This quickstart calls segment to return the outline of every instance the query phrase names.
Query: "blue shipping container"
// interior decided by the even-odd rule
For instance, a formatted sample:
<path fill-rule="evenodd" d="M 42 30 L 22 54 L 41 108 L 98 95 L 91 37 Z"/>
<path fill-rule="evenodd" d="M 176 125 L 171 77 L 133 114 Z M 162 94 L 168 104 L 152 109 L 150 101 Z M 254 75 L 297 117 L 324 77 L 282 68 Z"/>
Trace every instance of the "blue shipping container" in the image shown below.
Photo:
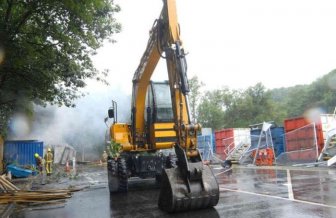
<path fill-rule="evenodd" d="M 284 134 L 284 128 L 282 127 L 272 127 L 271 129 L 272 141 L 274 146 L 275 154 L 276 157 L 280 155 L 280 154 L 284 152 L 285 145 Z M 251 148 L 257 148 L 259 140 L 259 136 L 261 132 L 261 129 L 253 129 L 255 130 L 251 130 Z M 262 142 L 263 144 L 263 141 Z"/>
<path fill-rule="evenodd" d="M 212 135 L 201 135 L 197 136 L 198 148 L 202 153 L 202 157 L 204 161 L 205 160 L 212 159 L 212 158 L 210 155 L 210 149 L 212 149 L 212 152 L 215 153 L 215 149 L 216 147 L 215 145 L 214 134 L 210 134 Z"/>
<path fill-rule="evenodd" d="M 215 146 L 214 134 L 210 135 L 203 135 L 197 136 L 198 147 L 199 149 L 203 149 L 204 147 L 209 145 L 210 144 L 212 148 L 214 153 L 215 153 L 216 145 Z"/>
<path fill-rule="evenodd" d="M 4 146 L 4 160 L 8 165 L 8 163 L 12 163 L 18 165 L 35 165 L 35 159 L 34 154 L 37 153 L 41 156 L 43 156 L 43 143 L 42 141 L 32 140 L 14 140 L 12 141 L 5 141 Z"/>

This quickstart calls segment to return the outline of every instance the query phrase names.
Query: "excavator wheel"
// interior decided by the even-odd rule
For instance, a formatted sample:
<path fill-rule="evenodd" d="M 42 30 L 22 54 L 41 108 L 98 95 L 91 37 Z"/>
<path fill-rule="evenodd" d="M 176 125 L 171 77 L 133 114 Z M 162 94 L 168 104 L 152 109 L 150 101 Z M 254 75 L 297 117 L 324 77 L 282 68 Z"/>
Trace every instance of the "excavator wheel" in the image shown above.
<path fill-rule="evenodd" d="M 127 192 L 128 190 L 128 184 L 127 167 L 125 159 L 121 158 L 116 159 L 118 160 L 113 159 L 109 159 L 108 162 L 107 166 L 108 172 L 108 181 L 110 194 L 114 193 L 123 192 Z"/>
<path fill-rule="evenodd" d="M 219 189 L 218 184 L 209 166 L 204 165 L 202 177 L 203 183 L 203 186 L 201 181 L 189 181 L 190 193 L 188 190 L 188 181 L 183 178 L 179 168 L 172 168 L 163 170 L 162 174 L 161 187 L 158 205 L 161 210 L 171 213 L 185 211 L 201 209 L 216 206 L 219 200 Z"/>
<path fill-rule="evenodd" d="M 125 159 L 121 158 L 119 159 L 118 160 L 118 167 L 119 185 L 119 192 L 127 192 L 128 190 L 128 182 L 127 167 Z"/>

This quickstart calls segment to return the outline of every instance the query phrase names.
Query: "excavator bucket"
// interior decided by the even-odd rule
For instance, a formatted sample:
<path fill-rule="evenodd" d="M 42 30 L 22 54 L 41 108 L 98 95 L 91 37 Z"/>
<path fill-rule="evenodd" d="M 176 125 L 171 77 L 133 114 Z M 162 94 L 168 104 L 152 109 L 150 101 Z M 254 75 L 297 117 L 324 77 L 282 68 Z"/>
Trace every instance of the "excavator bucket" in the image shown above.
<path fill-rule="evenodd" d="M 188 163 L 185 154 L 179 146 L 175 146 L 175 150 L 178 158 L 178 167 L 174 168 L 164 169 L 162 173 L 161 182 L 161 187 L 158 205 L 161 210 L 171 213 L 176 212 L 194 210 L 216 206 L 219 200 L 219 187 L 215 177 L 209 166 L 205 165 L 200 162 Z"/>
<path fill-rule="evenodd" d="M 158 204 L 160 209 L 169 213 L 176 212 L 194 210 L 206 208 L 211 207 L 217 205 L 219 198 L 219 191 L 218 184 L 209 166 L 204 165 L 202 179 L 204 181 L 185 181 L 181 173 L 179 168 L 165 169 L 162 174 L 161 187 Z"/>

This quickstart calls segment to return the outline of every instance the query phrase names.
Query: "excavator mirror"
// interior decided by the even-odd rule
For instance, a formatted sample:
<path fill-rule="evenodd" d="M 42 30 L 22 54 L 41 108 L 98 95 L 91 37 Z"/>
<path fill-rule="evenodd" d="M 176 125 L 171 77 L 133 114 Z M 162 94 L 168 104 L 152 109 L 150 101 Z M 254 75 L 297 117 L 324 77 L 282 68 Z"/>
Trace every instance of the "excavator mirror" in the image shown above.
<path fill-rule="evenodd" d="M 108 114 L 109 118 L 114 118 L 114 110 L 115 109 L 111 108 L 108 110 Z"/>

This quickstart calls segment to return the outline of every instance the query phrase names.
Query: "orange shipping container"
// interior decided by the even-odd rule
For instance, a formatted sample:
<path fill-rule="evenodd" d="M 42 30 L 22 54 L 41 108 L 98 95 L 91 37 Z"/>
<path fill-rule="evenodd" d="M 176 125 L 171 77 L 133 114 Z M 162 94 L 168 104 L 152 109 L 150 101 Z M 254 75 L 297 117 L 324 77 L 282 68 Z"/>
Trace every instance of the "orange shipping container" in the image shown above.
<path fill-rule="evenodd" d="M 316 136 L 317 143 L 318 149 L 318 153 L 320 153 L 324 145 L 324 141 L 321 121 L 315 123 L 315 126 L 313 125 L 314 123 L 304 117 L 295 117 L 297 118 L 292 118 L 284 120 L 284 128 L 286 135 L 285 134 L 286 146 L 286 152 L 291 151 L 308 149 L 313 148 L 315 136 Z"/>
<path fill-rule="evenodd" d="M 303 150 L 305 151 L 295 152 L 290 152 L 287 154 L 288 160 L 298 162 L 302 161 L 303 162 L 312 162 L 316 160 L 316 151 L 312 150 Z"/>

